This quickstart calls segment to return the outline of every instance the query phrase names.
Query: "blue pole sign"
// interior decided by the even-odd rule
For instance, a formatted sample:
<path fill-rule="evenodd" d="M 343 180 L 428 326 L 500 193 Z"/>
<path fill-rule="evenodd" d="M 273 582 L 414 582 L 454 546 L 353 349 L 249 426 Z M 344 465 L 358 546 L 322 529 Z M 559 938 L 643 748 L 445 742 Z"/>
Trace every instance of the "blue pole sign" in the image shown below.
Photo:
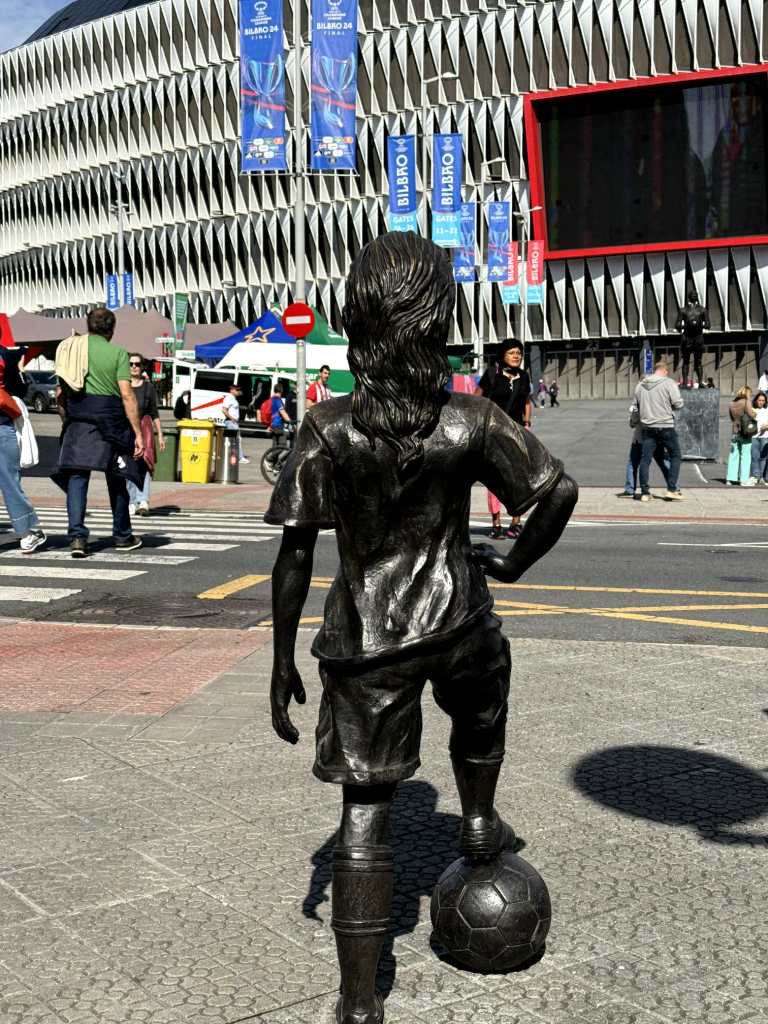
<path fill-rule="evenodd" d="M 128 306 L 133 306 L 134 303 L 133 273 L 123 273 L 123 305 Z"/>
<path fill-rule="evenodd" d="M 243 172 L 286 171 L 285 94 L 285 64 L 283 44 L 283 11 L 282 0 L 240 0 L 240 87 L 241 109 L 241 159 Z"/>
<path fill-rule="evenodd" d="M 416 139 L 414 135 L 390 136 L 388 140 L 389 217 L 389 229 L 393 231 L 414 231 L 418 234 L 416 184 Z"/>
<path fill-rule="evenodd" d="M 456 133 L 436 134 L 433 139 L 433 147 L 432 240 L 439 245 L 456 248 L 461 247 L 461 196 L 463 169 L 462 136 Z"/>
<path fill-rule="evenodd" d="M 311 165 L 313 169 L 323 170 L 356 169 L 357 29 L 357 0 L 312 0 L 311 117 Z"/>
<path fill-rule="evenodd" d="M 115 310 L 119 308 L 118 279 L 117 274 L 111 274 L 106 276 L 106 304 L 108 309 Z"/>
<path fill-rule="evenodd" d="M 510 203 L 506 201 L 492 201 L 487 204 L 488 222 L 488 281 L 507 282 L 509 261 L 508 248 L 510 241 Z"/>
<path fill-rule="evenodd" d="M 461 246 L 455 249 L 453 262 L 454 274 L 454 280 L 458 283 L 468 283 L 476 281 L 475 248 L 475 234 L 476 220 L 474 203 L 462 203 L 460 214 Z"/>

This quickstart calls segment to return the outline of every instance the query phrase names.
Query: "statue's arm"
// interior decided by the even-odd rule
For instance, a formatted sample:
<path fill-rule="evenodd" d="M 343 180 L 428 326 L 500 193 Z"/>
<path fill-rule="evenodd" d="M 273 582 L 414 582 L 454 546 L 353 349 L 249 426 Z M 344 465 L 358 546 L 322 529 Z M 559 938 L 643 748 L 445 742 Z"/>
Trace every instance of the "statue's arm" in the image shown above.
<path fill-rule="evenodd" d="M 502 582 L 515 582 L 553 547 L 566 527 L 578 499 L 578 487 L 575 481 L 564 474 L 553 489 L 538 502 L 529 516 L 519 537 L 507 555 L 502 555 L 491 545 L 476 545 L 473 550 L 476 559 L 488 575 Z"/>
<path fill-rule="evenodd" d="M 272 592 L 274 648 L 271 690 L 271 707 L 273 728 L 282 739 L 295 745 L 300 735 L 288 716 L 288 708 L 292 698 L 302 705 L 307 697 L 295 663 L 295 647 L 298 625 L 311 581 L 314 549 L 318 533 L 317 528 L 302 528 L 285 526 L 281 546 L 272 574 Z"/>

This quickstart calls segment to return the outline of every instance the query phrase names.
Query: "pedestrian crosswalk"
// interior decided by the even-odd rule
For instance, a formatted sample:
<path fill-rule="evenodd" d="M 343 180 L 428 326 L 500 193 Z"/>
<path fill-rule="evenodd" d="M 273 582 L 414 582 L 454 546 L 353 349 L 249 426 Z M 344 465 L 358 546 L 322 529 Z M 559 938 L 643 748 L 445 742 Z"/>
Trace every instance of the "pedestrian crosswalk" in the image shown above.
<path fill-rule="evenodd" d="M 0 521 L 0 602 L 49 603 L 78 595 L 91 583 L 121 583 L 150 573 L 193 562 L 199 557 L 232 551 L 242 545 L 260 543 L 281 538 L 282 528 L 264 524 L 262 513 L 197 510 L 161 510 L 148 517 L 133 517 L 132 531 L 143 539 L 143 548 L 129 554 L 121 553 L 111 546 L 112 517 L 109 509 L 90 509 L 86 519 L 92 551 L 87 561 L 73 564 L 66 542 L 67 514 L 64 508 L 38 508 L 37 512 L 42 526 L 49 538 L 49 545 L 30 555 L 23 554 L 14 542 L 14 534 L 10 523 Z M 63 586 L 48 585 L 62 580 Z"/>

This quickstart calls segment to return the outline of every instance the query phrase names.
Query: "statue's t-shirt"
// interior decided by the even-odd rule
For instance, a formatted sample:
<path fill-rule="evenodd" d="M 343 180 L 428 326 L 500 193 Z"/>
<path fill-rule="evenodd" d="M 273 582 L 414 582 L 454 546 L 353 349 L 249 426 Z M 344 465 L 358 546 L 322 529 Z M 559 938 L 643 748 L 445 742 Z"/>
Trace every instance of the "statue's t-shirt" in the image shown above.
<path fill-rule="evenodd" d="M 564 468 L 537 439 L 485 398 L 453 393 L 442 408 L 436 429 L 424 441 L 424 455 L 419 468 L 402 480 L 398 477 L 396 452 L 379 439 L 374 445 L 352 425 L 351 395 L 317 404 L 306 413 L 294 449 L 282 470 L 265 519 L 268 523 L 297 527 L 335 528 L 341 564 L 325 604 L 324 624 L 314 642 L 313 653 L 324 662 L 352 665 L 403 654 L 420 654 L 438 643 L 462 636 L 493 605 L 483 571 L 472 561 L 469 525 L 471 486 L 479 480 L 498 496 L 513 516 L 523 513 L 556 485 Z"/>

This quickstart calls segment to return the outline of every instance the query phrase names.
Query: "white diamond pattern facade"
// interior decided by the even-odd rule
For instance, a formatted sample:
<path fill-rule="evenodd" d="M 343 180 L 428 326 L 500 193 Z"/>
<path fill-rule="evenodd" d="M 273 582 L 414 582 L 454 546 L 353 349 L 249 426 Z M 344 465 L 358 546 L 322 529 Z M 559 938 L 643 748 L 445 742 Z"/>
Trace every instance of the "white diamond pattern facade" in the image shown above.
<path fill-rule="evenodd" d="M 236 0 L 162 0 L 49 37 L 0 55 L 0 311 L 22 308 L 73 314 L 104 300 L 104 275 L 116 271 L 114 206 L 119 198 L 128 205 L 125 263 L 134 276 L 137 305 L 170 314 L 174 291 L 189 292 L 192 319 L 250 321 L 270 304 L 290 301 L 293 272 L 292 180 L 288 175 L 240 175 Z M 307 267 L 308 298 L 338 327 L 349 260 L 363 244 L 386 229 L 386 141 L 388 133 L 460 131 L 465 139 L 465 200 L 510 199 L 525 215 L 528 207 L 522 105 L 529 91 L 762 62 L 768 58 L 768 16 L 764 0 L 568 0 L 522 4 L 493 0 L 360 0 L 358 175 L 312 174 L 308 184 Z M 529 309 L 529 337 L 549 341 L 668 333 L 689 282 L 707 299 L 713 330 L 744 332 L 768 325 L 768 247 L 760 246 L 549 261 L 543 308 Z M 481 324 L 490 343 L 519 329 L 519 308 L 502 306 L 497 287 L 461 285 L 453 340 L 471 342 Z M 293 5 L 286 2 L 286 33 L 290 40 Z M 293 53 L 286 60 L 289 110 Z M 113 172 L 119 168 L 125 176 L 121 187 Z"/>

